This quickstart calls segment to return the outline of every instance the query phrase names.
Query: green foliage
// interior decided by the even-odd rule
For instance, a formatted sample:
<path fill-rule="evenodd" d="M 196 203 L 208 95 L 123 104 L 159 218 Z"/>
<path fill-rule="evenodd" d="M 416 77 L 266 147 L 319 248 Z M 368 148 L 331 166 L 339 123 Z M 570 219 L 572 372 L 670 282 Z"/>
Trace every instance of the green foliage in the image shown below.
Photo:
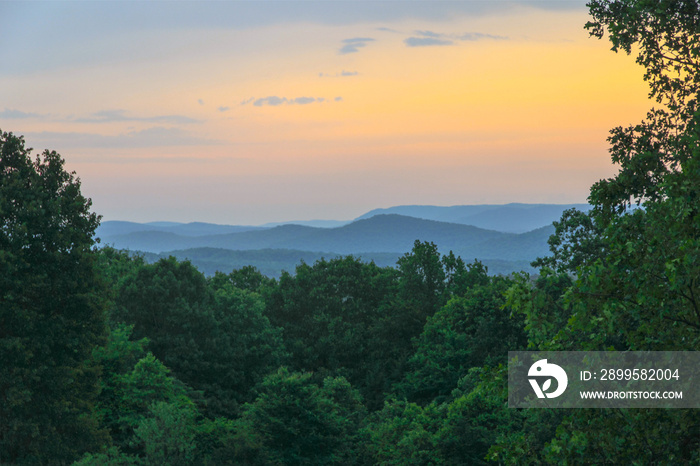
<path fill-rule="evenodd" d="M 96 251 L 98 270 L 103 279 L 107 282 L 108 286 L 112 291 L 116 291 L 120 285 L 120 282 L 145 264 L 145 260 L 142 256 L 136 255 L 128 251 L 118 250 L 108 246 L 103 246 Z"/>
<path fill-rule="evenodd" d="M 365 263 L 354 257 L 349 257 L 318 261 L 312 266 L 303 263 L 297 267 L 295 276 L 283 274 L 278 285 L 267 297 L 266 312 L 274 326 L 283 328 L 285 345 L 291 354 L 292 368 L 315 372 L 319 381 L 326 375 L 342 374 L 369 399 L 368 404 L 381 403 L 384 389 L 388 388 L 396 365 L 396 337 L 394 330 L 396 324 L 387 310 L 390 300 L 396 293 L 397 274 L 395 270 Z"/>
<path fill-rule="evenodd" d="M 434 315 L 428 319 L 423 331 L 417 341 L 415 354 L 408 361 L 408 370 L 405 380 L 398 386 L 399 392 L 411 400 L 424 404 L 433 401 L 443 402 L 456 387 L 458 382 L 472 367 L 491 366 L 505 363 L 508 351 L 524 350 L 527 344 L 522 316 L 512 315 L 510 309 L 506 308 L 504 294 L 512 282 L 502 277 L 489 278 L 482 268 L 482 279 L 474 280 L 474 284 L 461 296 L 454 297 Z"/>
<path fill-rule="evenodd" d="M 92 237 L 100 217 L 90 212 L 91 202 L 80 194 L 80 180 L 64 170 L 64 162 L 58 153 L 47 150 L 33 161 L 22 137 L 0 131 L 0 361 L 0 463 L 34 463 L 72 460 L 85 451 L 105 441 L 92 414 L 98 387 L 98 369 L 86 363 L 94 346 L 101 342 L 105 332 L 103 287 L 95 272 Z"/>
<path fill-rule="evenodd" d="M 366 438 L 364 446 L 368 464 L 394 465 L 409 465 L 442 464 L 442 460 L 438 451 L 436 434 L 440 427 L 444 416 L 444 410 L 436 404 L 431 404 L 425 407 L 405 401 L 394 399 L 387 400 L 382 410 L 378 411 L 371 416 L 368 423 L 363 429 L 363 434 Z"/>
<path fill-rule="evenodd" d="M 217 271 L 209 280 L 211 287 L 216 290 L 221 288 L 228 284 L 232 285 L 235 288 L 252 292 L 261 293 L 266 289 L 274 285 L 274 281 L 264 275 L 256 268 L 252 266 L 244 266 L 231 272 L 227 275 Z"/>
<path fill-rule="evenodd" d="M 111 447 L 103 453 L 87 453 L 79 460 L 73 463 L 73 466 L 129 466 L 142 464 L 139 458 L 122 452 L 116 447 Z"/>
<path fill-rule="evenodd" d="M 697 97 L 700 90 L 700 22 L 698 1 L 662 0 L 599 1 L 590 2 L 590 11 L 593 18 L 586 26 L 594 37 L 602 38 L 607 30 L 614 51 L 637 52 L 637 62 L 646 69 L 644 79 L 650 84 L 650 95 L 665 107 L 649 112 L 647 121 L 633 127 L 613 129 L 610 136 L 612 160 L 621 166 L 616 178 L 595 183 L 591 191 L 591 199 L 602 213 L 614 209 L 619 214 L 620 207 L 633 198 L 639 202 L 664 200 L 664 193 L 659 188 L 667 175 L 681 171 L 681 165 L 692 158 L 692 148 L 685 140 L 685 134 L 698 124 L 694 116 L 698 109 Z"/>
<path fill-rule="evenodd" d="M 134 432 L 136 439 L 135 443 L 141 444 L 148 464 L 167 464 L 173 466 L 185 466 L 193 464 L 196 452 L 195 436 L 196 428 L 195 419 L 196 413 L 192 406 L 171 403 L 159 402 L 150 406 L 151 416 L 142 420 Z"/>
<path fill-rule="evenodd" d="M 697 111 L 697 96 L 700 89 L 700 19 L 698 3 L 669 0 L 621 1 L 593 1 L 590 5 L 593 20 L 586 25 L 594 36 L 610 35 L 614 50 L 639 51 L 637 62 L 644 66 L 652 94 L 665 108 L 650 111 L 645 122 L 633 127 L 614 129 L 610 138 L 612 161 L 621 167 L 616 177 L 593 184 L 590 199 L 595 208 L 588 214 L 569 212 L 557 226 L 556 236 L 550 240 L 554 258 L 539 262 L 558 271 L 544 270 L 534 289 L 522 280 L 509 291 L 509 303 L 524 314 L 531 347 L 540 349 L 559 350 L 700 350 L 700 264 L 700 219 L 698 204 L 700 197 L 700 116 Z M 573 410 L 562 419 L 556 432 L 548 441 L 538 460 L 548 463 L 687 464 L 697 461 L 700 448 L 700 421 L 688 410 Z M 515 458 L 515 452 L 529 452 L 531 433 L 503 436 L 492 450 L 499 460 Z M 642 204 L 640 209 L 629 209 L 633 203 Z M 564 273 L 577 273 L 573 280 Z"/>
<path fill-rule="evenodd" d="M 397 264 L 400 274 L 400 285 L 399 292 L 404 308 L 402 317 L 408 325 L 409 333 L 414 335 L 419 333 L 428 316 L 433 315 L 444 303 L 444 291 L 446 287 L 447 274 L 444 268 L 436 245 L 432 243 L 416 241 L 412 251 L 399 259 Z"/>
<path fill-rule="evenodd" d="M 544 450 L 544 460 L 550 464 L 606 463 L 612 460 L 617 464 L 643 465 L 648 464 L 695 464 L 700 460 L 699 435 L 697 416 L 694 410 L 624 409 L 609 409 L 607 410 L 579 410 L 563 419 L 556 432 L 556 436 Z"/>
<path fill-rule="evenodd" d="M 588 22 L 585 26 L 593 37 L 602 38 L 607 30 L 613 51 L 622 50 L 628 54 L 637 51 L 637 62 L 647 70 L 643 78 L 650 84 L 650 96 L 667 105 L 670 111 L 688 116 L 692 115 L 696 109 L 697 90 L 700 85 L 700 41 L 698 34 L 700 30 L 699 5 L 697 1 L 663 0 L 592 0 L 588 6 L 593 20 Z"/>
<path fill-rule="evenodd" d="M 108 429 L 113 440 L 118 445 L 125 445 L 131 434 L 131 429 L 123 424 L 121 419 L 126 413 L 126 397 L 128 397 L 123 383 L 124 377 L 132 371 L 134 367 L 146 354 L 145 347 L 148 340 L 130 341 L 132 327 L 121 325 L 111 330 L 106 345 L 94 348 L 92 357 L 94 364 L 102 368 L 102 375 L 100 379 L 100 391 L 97 401 L 96 411 L 103 425 Z"/>
<path fill-rule="evenodd" d="M 158 358 L 177 371 L 184 362 L 178 358 L 199 352 L 196 343 L 190 336 L 197 331 L 208 333 L 212 329 L 201 326 L 212 323 L 212 318 L 207 319 L 212 298 L 203 275 L 187 262 L 178 262 L 173 258 L 161 260 L 155 264 L 141 266 L 121 282 L 117 303 L 117 317 L 123 322 L 134 325 L 134 338 L 148 337 L 150 341 L 149 347 Z"/>
<path fill-rule="evenodd" d="M 181 380 L 195 389 L 204 391 L 205 405 L 200 408 L 210 416 L 235 416 L 240 403 L 252 399 L 250 391 L 261 378 L 280 364 L 284 354 L 280 337 L 263 314 L 263 303 L 256 294 L 234 288 L 231 284 L 214 281 L 215 291 L 210 288 L 204 276 L 188 262 L 178 262 L 173 258 L 161 260 L 155 264 L 142 266 L 121 282 L 117 303 L 117 314 L 120 320 L 134 325 L 135 338 L 148 337 L 150 350 Z"/>
<path fill-rule="evenodd" d="M 463 464 L 485 464 L 490 447 L 494 444 L 499 432 L 506 429 L 514 416 L 504 405 L 503 400 L 480 388 L 457 398 L 448 405 L 444 423 L 440 430 L 436 434 L 436 439 L 446 464 L 458 465 Z"/>
<path fill-rule="evenodd" d="M 186 390 L 179 381 L 170 376 L 170 370 L 166 367 L 149 352 L 145 357 L 138 361 L 132 371 L 119 378 L 123 404 L 120 408 L 120 422 L 132 428 L 138 425 L 153 404 L 162 401 L 179 404 L 185 406 L 192 404 L 187 395 Z"/>
<path fill-rule="evenodd" d="M 195 440 L 197 447 L 197 455 L 195 459 L 195 464 L 210 465 L 219 465 L 236 464 L 235 422 L 231 420 L 223 418 L 212 419 L 203 418 L 196 427 L 196 435 Z"/>
<path fill-rule="evenodd" d="M 303 464 L 354 464 L 357 460 L 357 437 L 360 423 L 365 411 L 359 395 L 344 378 L 326 378 L 321 387 L 313 383 L 310 374 L 291 372 L 281 367 L 277 372 L 267 377 L 262 384 L 258 398 L 251 404 L 246 405 L 240 419 L 236 421 L 237 461 L 250 464 L 284 464 L 288 465 Z"/>
<path fill-rule="evenodd" d="M 203 354 L 195 373 L 197 381 L 191 383 L 197 388 L 204 390 L 207 400 L 206 412 L 229 417 L 238 412 L 240 404 L 253 400 L 253 388 L 267 375 L 287 359 L 280 330 L 273 327 L 264 313 L 264 303 L 257 294 L 228 285 L 216 290 L 212 307 L 214 320 L 213 329 L 209 335 L 194 335 L 203 340 L 200 344 Z"/>

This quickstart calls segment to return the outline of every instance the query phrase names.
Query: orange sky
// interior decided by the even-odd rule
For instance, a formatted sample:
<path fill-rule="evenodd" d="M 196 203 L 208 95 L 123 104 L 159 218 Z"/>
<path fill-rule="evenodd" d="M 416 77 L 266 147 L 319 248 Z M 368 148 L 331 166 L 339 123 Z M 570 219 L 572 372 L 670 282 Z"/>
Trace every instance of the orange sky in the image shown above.
<path fill-rule="evenodd" d="M 25 135 L 29 146 L 58 150 L 83 180 L 83 192 L 94 199 L 94 209 L 108 220 L 156 221 L 161 220 L 248 224 L 299 219 L 351 219 L 373 208 L 404 204 L 444 205 L 521 202 L 567 203 L 585 202 L 591 183 L 616 172 L 610 162 L 605 139 L 613 126 L 637 123 L 651 106 L 640 68 L 631 57 L 611 52 L 608 42 L 589 39 L 583 27 L 588 17 L 582 2 L 560 2 L 551 8 L 526 2 L 486 4 L 459 2 L 431 5 L 427 2 L 364 3 L 366 11 L 333 11 L 354 5 L 340 2 L 322 4 L 312 12 L 312 2 L 265 3 L 282 9 L 278 16 L 255 11 L 256 3 L 210 3 L 200 12 L 196 3 L 143 5 L 127 3 L 108 27 L 99 27 L 106 6 L 57 2 L 49 4 L 1 4 L 0 41 L 13 41 L 16 50 L 1 52 L 4 66 L 0 73 L 0 129 Z M 19 22 L 43 25 L 51 33 L 15 31 L 7 25 Z"/>

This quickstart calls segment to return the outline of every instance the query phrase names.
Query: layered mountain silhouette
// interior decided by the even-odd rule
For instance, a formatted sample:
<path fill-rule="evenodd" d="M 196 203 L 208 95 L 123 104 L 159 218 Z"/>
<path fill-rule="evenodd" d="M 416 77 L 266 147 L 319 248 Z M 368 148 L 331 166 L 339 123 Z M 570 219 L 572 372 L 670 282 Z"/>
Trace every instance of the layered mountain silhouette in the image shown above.
<path fill-rule="evenodd" d="M 206 247 L 233 250 L 286 249 L 352 254 L 381 252 L 402 253 L 410 251 L 416 240 L 435 242 L 441 251 L 476 257 L 510 260 L 528 260 L 547 252 L 546 240 L 553 231 L 553 227 L 546 227 L 523 234 L 506 233 L 469 226 L 390 214 L 359 220 L 344 226 L 335 228 L 323 228 L 294 225 L 283 225 L 272 228 L 211 235 L 187 236 L 167 231 L 151 230 L 104 236 L 101 241 L 120 249 L 129 249 L 155 253 L 167 251 Z"/>
<path fill-rule="evenodd" d="M 575 208 L 582 211 L 587 211 L 592 207 L 587 204 L 532 204 L 512 203 L 503 205 L 483 205 L 435 206 L 407 205 L 373 210 L 359 217 L 361 219 L 383 214 L 395 214 L 445 222 L 469 225 L 503 232 L 516 233 L 523 233 L 542 227 L 547 226 L 560 219 L 563 212 L 568 209 Z"/>
<path fill-rule="evenodd" d="M 351 222 L 323 222 L 321 226 L 286 224 L 259 227 L 197 223 L 179 224 L 162 222 L 142 223 L 105 221 L 96 232 L 102 243 L 118 248 L 149 253 L 150 259 L 173 254 L 180 259 L 189 259 L 207 274 L 220 270 L 226 272 L 244 265 L 254 265 L 269 276 L 278 276 L 282 269 L 291 271 L 299 261 L 313 262 L 318 259 L 350 254 L 374 261 L 379 265 L 394 265 L 397 258 L 411 250 L 416 240 L 434 242 L 443 254 L 452 251 L 468 262 L 478 259 L 492 266 L 492 272 L 505 273 L 524 269 L 530 271 L 529 262 L 549 253 L 547 240 L 554 231 L 552 224 L 564 210 L 573 207 L 587 211 L 588 205 L 555 205 L 510 204 L 498 206 L 490 205 L 445 207 L 427 206 L 402 206 L 373 210 Z"/>

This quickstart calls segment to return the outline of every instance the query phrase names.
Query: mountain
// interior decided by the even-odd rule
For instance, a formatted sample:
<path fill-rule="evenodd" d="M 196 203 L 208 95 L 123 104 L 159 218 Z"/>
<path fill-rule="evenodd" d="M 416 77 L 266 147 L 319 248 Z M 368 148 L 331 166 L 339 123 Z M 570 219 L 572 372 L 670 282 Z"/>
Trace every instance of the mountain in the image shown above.
<path fill-rule="evenodd" d="M 198 222 L 186 223 L 162 222 L 140 223 L 121 221 L 105 221 L 97 228 L 96 237 L 103 238 L 140 232 L 155 232 L 170 233 L 182 236 L 200 236 L 221 234 L 264 229 L 264 227 L 250 226 L 224 225 Z"/>
<path fill-rule="evenodd" d="M 555 221 L 559 220 L 565 209 L 576 208 L 583 211 L 589 211 L 591 206 L 587 204 L 528 204 L 512 203 L 503 205 L 469 205 L 451 206 L 407 205 L 373 210 L 357 218 L 357 220 L 370 218 L 377 215 L 395 214 L 431 220 L 475 226 L 480 228 L 512 233 L 522 233 L 550 225 Z"/>
<path fill-rule="evenodd" d="M 359 252 L 392 252 L 403 253 L 411 250 L 415 240 L 432 241 L 446 249 L 465 248 L 488 240 L 508 236 L 509 234 L 486 230 L 466 225 L 460 225 L 395 215 L 378 215 L 368 219 L 360 220 L 344 226 L 335 228 L 320 228 L 295 225 L 284 225 L 268 229 L 252 230 L 234 233 L 200 236 L 186 236 L 164 231 L 142 231 L 104 237 L 103 242 L 122 249 L 131 249 L 159 253 L 164 251 L 205 247 L 238 250 L 271 249 L 291 249 L 309 251 L 327 251 L 343 254 L 351 254 Z"/>
<path fill-rule="evenodd" d="M 350 221 L 328 220 L 308 220 L 304 221 L 297 221 L 277 222 L 267 223 L 260 226 L 267 228 L 290 224 L 323 228 L 331 228 L 340 227 L 352 222 Z"/>
<path fill-rule="evenodd" d="M 284 225 L 267 229 L 250 230 L 233 233 L 199 236 L 186 236 L 164 231 L 141 231 L 104 237 L 102 242 L 120 249 L 129 249 L 155 253 L 198 248 L 212 248 L 234 250 L 284 249 L 303 251 L 325 251 L 336 254 L 383 253 L 403 254 L 411 250 L 416 240 L 434 242 L 444 254 L 451 250 L 469 260 L 475 258 L 514 261 L 529 261 L 548 252 L 546 240 L 553 231 L 552 226 L 522 234 L 505 233 L 464 225 L 422 219 L 391 214 L 387 215 L 377 215 L 335 228 L 318 228 L 296 225 Z"/>
<path fill-rule="evenodd" d="M 469 260 L 474 258 L 483 259 L 499 259 L 511 261 L 524 261 L 528 263 L 539 257 L 549 255 L 548 239 L 555 231 L 554 226 L 546 226 L 526 233 L 518 234 L 512 234 L 499 238 L 490 239 L 478 244 L 474 247 L 453 250 L 465 260 Z"/>
<path fill-rule="evenodd" d="M 574 207 L 587 211 L 590 206 L 583 204 L 560 205 L 542 204 L 508 204 L 441 207 L 435 206 L 399 206 L 371 211 L 352 222 L 313 221 L 255 226 L 222 225 L 198 222 L 190 223 L 157 222 L 145 223 L 106 221 L 99 227 L 96 235 L 106 244 L 122 249 L 143 252 L 149 260 L 168 255 L 189 259 L 205 273 L 210 274 L 217 270 L 228 271 L 247 265 L 254 265 L 269 276 L 278 276 L 284 270 L 292 271 L 301 260 L 311 263 L 319 259 L 351 254 L 374 261 L 379 265 L 395 265 L 396 259 L 411 250 L 416 240 L 435 242 L 443 255 L 451 251 L 468 262 L 478 259 L 485 263 L 492 273 L 509 273 L 520 270 L 533 271 L 529 264 L 532 260 L 549 254 L 547 240 L 554 231 L 552 221 L 559 219 L 562 211 Z"/>

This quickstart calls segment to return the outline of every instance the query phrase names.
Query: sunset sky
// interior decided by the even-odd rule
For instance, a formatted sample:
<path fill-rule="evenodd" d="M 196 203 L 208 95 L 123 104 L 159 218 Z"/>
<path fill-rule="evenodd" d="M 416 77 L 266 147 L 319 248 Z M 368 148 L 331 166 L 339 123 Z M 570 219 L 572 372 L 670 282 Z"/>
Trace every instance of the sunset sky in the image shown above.
<path fill-rule="evenodd" d="M 609 41 L 590 38 L 583 27 L 588 18 L 585 2 L 420 1 L 360 2 L 2 2 L 0 13 L 0 129 L 23 135 L 35 152 L 48 148 L 58 151 L 82 179 L 84 195 L 93 198 L 93 209 L 107 220 L 204 222 L 242 224 L 314 219 L 351 219 L 373 208 L 404 204 L 585 203 L 591 183 L 615 173 L 608 154 L 606 138 L 611 127 L 638 123 L 652 106 L 635 57 L 611 53 Z"/>

